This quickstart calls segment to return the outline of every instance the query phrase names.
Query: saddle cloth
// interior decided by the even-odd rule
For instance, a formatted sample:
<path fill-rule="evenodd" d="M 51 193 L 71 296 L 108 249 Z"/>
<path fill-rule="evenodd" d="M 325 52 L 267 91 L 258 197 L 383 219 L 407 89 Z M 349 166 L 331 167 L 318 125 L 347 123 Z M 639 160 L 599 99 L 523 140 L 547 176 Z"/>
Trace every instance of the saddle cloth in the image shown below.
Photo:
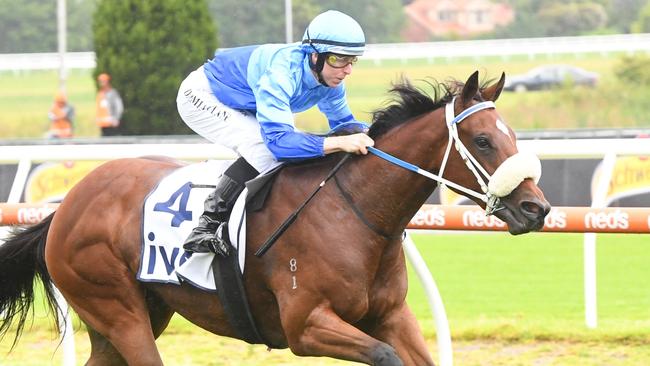
<path fill-rule="evenodd" d="M 137 277 L 140 281 L 178 284 L 185 281 L 201 289 L 212 291 L 216 290 L 211 264 L 214 257 L 214 253 L 193 253 L 185 252 L 182 245 L 194 227 L 198 225 L 199 216 L 203 213 L 205 199 L 214 189 L 221 175 L 232 162 L 220 160 L 208 160 L 208 161 L 192 164 L 177 169 L 161 180 L 145 199 L 143 209 L 141 262 Z M 247 193 L 246 188 L 235 203 L 228 225 L 230 241 L 238 255 L 239 263 L 242 273 L 244 269 L 245 251 L 245 201 Z"/>

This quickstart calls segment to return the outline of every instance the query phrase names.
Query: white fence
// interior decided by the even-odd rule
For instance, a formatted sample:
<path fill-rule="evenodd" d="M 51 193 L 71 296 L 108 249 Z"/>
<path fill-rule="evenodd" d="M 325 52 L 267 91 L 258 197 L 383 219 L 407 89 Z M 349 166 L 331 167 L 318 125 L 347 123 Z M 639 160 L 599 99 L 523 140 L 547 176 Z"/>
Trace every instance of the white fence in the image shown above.
<path fill-rule="evenodd" d="M 222 159 L 236 156 L 231 150 L 211 143 L 177 143 L 165 144 L 148 143 L 144 144 L 100 144 L 74 145 L 70 144 L 52 145 L 10 145 L 0 146 L 0 162 L 19 162 L 23 160 L 34 161 L 95 160 L 112 159 L 150 155 L 161 155 L 181 159 L 197 160 L 209 158 Z M 593 139 L 543 139 L 521 140 L 517 142 L 519 149 L 534 153 L 542 158 L 591 157 L 602 157 L 609 152 L 619 155 L 650 155 L 650 138 L 616 138 L 612 139 L 600 138 Z"/>
<path fill-rule="evenodd" d="M 59 53 L 22 53 L 20 54 L 0 54 L 0 71 L 17 71 L 59 69 L 61 62 Z M 94 52 L 67 52 L 64 57 L 64 64 L 67 69 L 94 69 L 96 65 Z"/>
<path fill-rule="evenodd" d="M 650 54 L 650 33 L 645 33 L 635 34 L 609 35 L 570 37 L 552 37 L 480 40 L 382 44 L 369 44 L 363 59 L 373 61 L 378 64 L 385 60 L 400 60 L 445 58 L 498 56 L 506 58 L 517 55 L 526 55 L 531 58 L 536 56 L 545 55 L 596 53 L 605 54 L 620 52 L 629 53 L 645 52 Z M 13 71 L 30 70 L 56 69 L 60 67 L 60 56 L 56 53 L 26 53 L 22 54 L 0 54 L 0 71 L 5 70 Z M 93 69 L 96 65 L 94 52 L 67 52 L 63 61 L 67 69 Z"/>
<path fill-rule="evenodd" d="M 189 144 L 125 144 L 103 145 L 49 145 L 27 146 L 0 146 L 0 162 L 18 162 L 18 169 L 9 196 L 8 203 L 15 203 L 19 200 L 32 163 L 40 161 L 72 160 L 101 160 L 148 155 L 163 155 L 183 159 L 198 160 L 208 158 L 230 158 L 235 157 L 231 151 L 213 144 Z M 609 167 L 608 172 L 613 166 L 612 160 L 618 155 L 650 155 L 650 139 L 633 139 L 535 140 L 522 140 L 518 142 L 519 149 L 532 152 L 543 158 L 592 157 L 605 157 L 604 165 Z M 408 236 L 404 243 L 404 249 L 423 285 L 433 314 L 437 335 L 440 366 L 452 366 L 452 353 L 450 331 L 442 300 L 432 276 L 412 241 Z M 596 327 L 596 277 L 595 264 L 596 256 L 594 235 L 585 234 L 584 249 L 585 293 L 585 318 L 587 326 L 591 328 Z M 606 171 L 603 178 L 599 183 L 598 194 L 604 194 L 611 175 Z M 74 351 L 74 346 L 69 340 L 64 340 L 66 354 Z M 593 206 L 604 205 L 604 198 L 595 196 Z"/>
<path fill-rule="evenodd" d="M 439 58 L 480 57 L 495 56 L 506 58 L 519 55 L 524 55 L 532 58 L 538 56 L 551 56 L 565 54 L 599 53 L 604 55 L 617 52 L 634 53 L 641 52 L 650 53 L 650 34 L 638 34 L 568 37 L 523 38 L 511 39 L 476 40 L 416 43 L 377 44 L 369 45 L 366 53 L 363 58 L 372 60 L 376 63 L 386 60 L 432 59 Z"/>

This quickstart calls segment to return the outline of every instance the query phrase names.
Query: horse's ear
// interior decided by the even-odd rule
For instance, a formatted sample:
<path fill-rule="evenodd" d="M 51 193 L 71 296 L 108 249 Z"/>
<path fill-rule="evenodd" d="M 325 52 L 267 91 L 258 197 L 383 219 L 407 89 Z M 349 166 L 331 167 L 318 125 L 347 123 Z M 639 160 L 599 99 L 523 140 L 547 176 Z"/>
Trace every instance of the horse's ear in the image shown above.
<path fill-rule="evenodd" d="M 503 72 L 498 82 L 486 88 L 482 91 L 482 95 L 485 100 L 494 101 L 496 101 L 502 91 L 505 81 L 505 73 Z"/>
<path fill-rule="evenodd" d="M 461 95 L 462 105 L 465 106 L 472 100 L 477 93 L 479 89 L 479 80 L 478 69 L 470 76 L 464 85 Z"/>

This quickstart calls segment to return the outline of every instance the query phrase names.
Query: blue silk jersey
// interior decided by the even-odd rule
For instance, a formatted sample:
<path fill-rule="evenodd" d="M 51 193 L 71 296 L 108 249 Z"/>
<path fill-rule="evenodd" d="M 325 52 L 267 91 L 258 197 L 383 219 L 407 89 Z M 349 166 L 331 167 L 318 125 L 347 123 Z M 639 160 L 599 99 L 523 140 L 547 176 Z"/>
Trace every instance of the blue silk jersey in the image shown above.
<path fill-rule="evenodd" d="M 323 156 L 323 137 L 303 133 L 295 129 L 293 114 L 304 111 L 316 105 L 327 117 L 331 129 L 341 124 L 355 120 L 347 104 L 345 89 L 343 82 L 334 88 L 327 87 L 319 83 L 309 67 L 309 54 L 298 44 L 281 45 L 277 44 L 268 45 L 240 47 L 217 52 L 213 59 L 205 63 L 204 70 L 212 91 L 219 101 L 231 108 L 238 110 L 245 110 L 255 114 L 260 124 L 261 133 L 268 148 L 279 161 L 299 160 Z"/>

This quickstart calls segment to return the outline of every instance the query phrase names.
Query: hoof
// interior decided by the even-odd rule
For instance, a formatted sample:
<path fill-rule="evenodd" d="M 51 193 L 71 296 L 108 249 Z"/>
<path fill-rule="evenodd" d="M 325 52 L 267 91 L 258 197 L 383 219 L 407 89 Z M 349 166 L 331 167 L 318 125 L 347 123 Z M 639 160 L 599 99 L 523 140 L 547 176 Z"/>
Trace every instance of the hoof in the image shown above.
<path fill-rule="evenodd" d="M 372 351 L 371 356 L 373 361 L 373 365 L 380 366 L 403 366 L 403 363 L 398 356 L 394 348 L 386 344 L 381 344 Z"/>

